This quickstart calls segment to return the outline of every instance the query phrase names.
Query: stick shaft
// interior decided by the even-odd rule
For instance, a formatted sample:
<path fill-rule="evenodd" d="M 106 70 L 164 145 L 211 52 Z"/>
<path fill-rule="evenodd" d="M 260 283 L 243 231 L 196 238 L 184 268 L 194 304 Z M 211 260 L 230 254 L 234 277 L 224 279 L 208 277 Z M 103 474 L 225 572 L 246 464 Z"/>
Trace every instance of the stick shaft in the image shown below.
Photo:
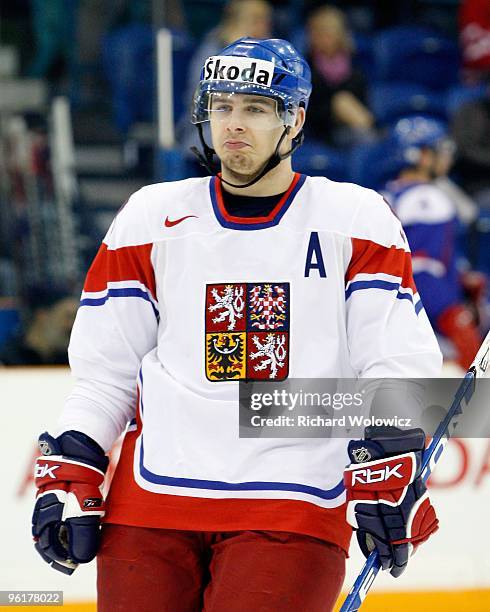
<path fill-rule="evenodd" d="M 490 331 L 483 342 L 474 360 L 458 388 L 451 406 L 446 415 L 439 425 L 429 445 L 423 454 L 421 472 L 422 480 L 426 482 L 439 459 L 448 441 L 453 434 L 463 410 L 463 406 L 469 403 L 475 389 L 475 379 L 485 375 L 489 369 L 490 359 Z M 359 575 L 340 609 L 340 612 L 354 612 L 359 610 L 381 567 L 378 553 L 375 549 L 368 557 Z"/>

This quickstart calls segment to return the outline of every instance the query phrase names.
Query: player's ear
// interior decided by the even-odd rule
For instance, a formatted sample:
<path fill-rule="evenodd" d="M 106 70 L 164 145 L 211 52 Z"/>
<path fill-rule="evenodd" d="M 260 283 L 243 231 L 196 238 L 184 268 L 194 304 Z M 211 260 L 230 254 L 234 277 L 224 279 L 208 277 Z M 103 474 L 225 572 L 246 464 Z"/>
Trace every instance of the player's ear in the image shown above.
<path fill-rule="evenodd" d="M 295 124 L 292 128 L 290 132 L 290 136 L 292 139 L 296 137 L 302 129 L 305 122 L 305 110 L 303 107 L 299 107 L 296 116 Z"/>

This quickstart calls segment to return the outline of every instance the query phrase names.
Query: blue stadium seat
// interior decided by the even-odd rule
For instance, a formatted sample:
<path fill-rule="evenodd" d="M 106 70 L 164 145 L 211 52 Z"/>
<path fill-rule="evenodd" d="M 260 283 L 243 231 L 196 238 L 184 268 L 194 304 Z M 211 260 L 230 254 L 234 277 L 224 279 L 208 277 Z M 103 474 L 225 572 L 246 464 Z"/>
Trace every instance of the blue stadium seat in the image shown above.
<path fill-rule="evenodd" d="M 307 34 L 304 24 L 299 26 L 293 27 L 289 36 L 289 40 L 297 50 L 297 51 L 303 55 L 306 55 L 308 52 L 308 45 Z"/>
<path fill-rule="evenodd" d="M 433 89 L 445 89 L 457 82 L 460 63 L 460 53 L 456 42 L 446 38 L 428 28 L 413 26 L 396 26 L 387 29 L 376 35 L 373 45 L 376 79 L 381 81 L 394 79 L 415 82 Z"/>
<path fill-rule="evenodd" d="M 395 122 L 401 117 L 413 114 L 422 114 L 441 119 L 446 119 L 446 100 L 443 94 L 432 91 L 422 85 L 410 82 L 392 82 L 390 83 L 374 83 L 370 86 L 368 96 L 368 105 L 374 114 L 379 125 L 388 125 Z"/>
<path fill-rule="evenodd" d="M 373 73 L 374 69 L 373 40 L 373 36 L 363 33 L 353 33 L 354 45 L 355 52 L 353 58 L 354 65 L 358 66 L 362 70 L 366 77 L 370 77 Z"/>
<path fill-rule="evenodd" d="M 389 139 L 384 139 L 377 142 L 358 145 L 352 149 L 349 157 L 350 181 L 372 189 L 379 190 L 385 187 L 387 181 L 393 179 L 398 168 L 394 164 L 391 145 Z"/>
<path fill-rule="evenodd" d="M 6 343 L 9 339 L 17 330 L 20 324 L 20 315 L 18 310 L 12 307 L 13 308 L 0 308 L 0 346 Z"/>
<path fill-rule="evenodd" d="M 111 86 L 116 124 L 125 134 L 134 122 L 141 121 L 151 122 L 154 116 L 156 89 L 155 54 L 156 34 L 151 26 L 143 24 L 133 24 L 119 28 L 107 35 L 103 42 L 102 57 L 105 74 Z M 187 69 L 194 47 L 192 41 L 183 33 L 173 32 L 173 56 L 174 68 L 173 73 L 174 113 L 176 122 L 184 110 L 184 94 L 186 85 Z"/>
<path fill-rule="evenodd" d="M 478 85 L 472 86 L 457 85 L 453 87 L 446 92 L 446 112 L 448 117 L 451 117 L 458 109 L 463 104 L 485 96 L 486 87 L 483 83 Z"/>
<path fill-rule="evenodd" d="M 344 181 L 348 179 L 347 158 L 345 154 L 314 140 L 307 139 L 303 145 L 297 151 L 293 156 L 293 168 L 297 171 L 312 176 L 325 176 L 331 180 L 340 181 Z"/>
<path fill-rule="evenodd" d="M 102 45 L 102 58 L 105 75 L 111 86 L 116 124 L 122 132 L 126 133 L 133 123 L 137 121 L 151 121 L 153 116 L 155 84 L 154 55 L 154 49 L 155 43 L 153 30 L 150 25 L 135 23 L 114 30 L 105 36 Z"/>
<path fill-rule="evenodd" d="M 174 110 L 174 120 L 176 124 L 185 112 L 189 113 L 191 111 L 187 107 L 188 102 L 185 98 L 188 84 L 188 72 L 190 63 L 196 48 L 196 42 L 185 33 L 174 31 L 172 35 L 172 40 L 173 50 L 172 54 L 173 66 L 173 88 Z"/>

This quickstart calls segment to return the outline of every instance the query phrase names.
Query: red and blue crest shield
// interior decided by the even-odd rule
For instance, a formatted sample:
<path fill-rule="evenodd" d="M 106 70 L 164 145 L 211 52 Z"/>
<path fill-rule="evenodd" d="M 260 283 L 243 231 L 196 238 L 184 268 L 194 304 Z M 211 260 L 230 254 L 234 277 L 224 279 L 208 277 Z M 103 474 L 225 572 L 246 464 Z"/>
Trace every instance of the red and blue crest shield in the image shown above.
<path fill-rule="evenodd" d="M 289 365 L 289 314 L 290 298 L 289 283 L 262 282 L 264 283 L 253 283 L 207 284 L 206 289 L 206 348 L 206 375 L 209 381 L 240 380 L 283 380 L 288 377 Z"/>

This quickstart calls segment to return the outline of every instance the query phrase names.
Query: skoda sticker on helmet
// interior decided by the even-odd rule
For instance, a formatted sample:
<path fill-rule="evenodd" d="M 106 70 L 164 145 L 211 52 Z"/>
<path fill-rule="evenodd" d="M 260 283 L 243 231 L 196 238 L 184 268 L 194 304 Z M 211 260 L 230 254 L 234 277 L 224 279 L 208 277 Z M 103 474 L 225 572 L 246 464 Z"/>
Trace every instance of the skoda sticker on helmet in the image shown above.
<path fill-rule="evenodd" d="M 212 56 L 207 59 L 204 66 L 204 80 L 217 80 L 236 81 L 257 84 L 270 87 L 274 73 L 274 63 L 266 60 L 254 59 L 232 56 Z"/>

